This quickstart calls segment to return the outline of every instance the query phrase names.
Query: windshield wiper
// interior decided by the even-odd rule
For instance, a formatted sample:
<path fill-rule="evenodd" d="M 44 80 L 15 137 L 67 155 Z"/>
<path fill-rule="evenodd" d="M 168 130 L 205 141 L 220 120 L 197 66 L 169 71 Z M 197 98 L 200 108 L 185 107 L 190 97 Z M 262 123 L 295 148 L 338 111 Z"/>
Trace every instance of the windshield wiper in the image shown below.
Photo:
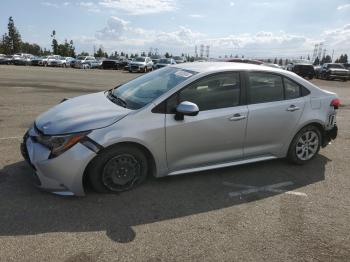
<path fill-rule="evenodd" d="M 111 100 L 112 101 L 121 106 L 125 108 L 127 108 L 127 102 L 121 98 L 115 95 L 114 96 L 113 89 L 108 92 L 110 93 L 108 93 Z"/>

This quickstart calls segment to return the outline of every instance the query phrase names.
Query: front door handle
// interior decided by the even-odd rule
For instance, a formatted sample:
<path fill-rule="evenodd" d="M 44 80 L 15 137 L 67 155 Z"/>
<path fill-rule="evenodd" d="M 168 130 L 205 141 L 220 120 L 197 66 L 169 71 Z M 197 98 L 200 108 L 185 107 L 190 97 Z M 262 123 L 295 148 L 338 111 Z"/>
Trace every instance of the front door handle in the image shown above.
<path fill-rule="evenodd" d="M 300 110 L 300 108 L 294 105 L 292 105 L 288 107 L 287 110 L 287 111 L 292 112 L 299 110 Z"/>
<path fill-rule="evenodd" d="M 234 114 L 233 116 L 228 118 L 230 122 L 231 121 L 238 121 L 242 120 L 246 118 L 246 116 L 239 114 Z"/>

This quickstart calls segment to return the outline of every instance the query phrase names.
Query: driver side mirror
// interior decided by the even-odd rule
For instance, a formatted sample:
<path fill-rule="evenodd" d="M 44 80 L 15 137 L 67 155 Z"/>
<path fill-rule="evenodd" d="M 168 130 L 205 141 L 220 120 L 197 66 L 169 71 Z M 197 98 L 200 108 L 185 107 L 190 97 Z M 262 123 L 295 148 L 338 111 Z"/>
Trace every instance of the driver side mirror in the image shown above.
<path fill-rule="evenodd" d="M 185 115 L 188 116 L 194 116 L 198 115 L 199 111 L 199 110 L 198 106 L 194 103 L 186 101 L 182 102 L 176 107 L 175 121 L 176 120 L 183 120 Z"/>

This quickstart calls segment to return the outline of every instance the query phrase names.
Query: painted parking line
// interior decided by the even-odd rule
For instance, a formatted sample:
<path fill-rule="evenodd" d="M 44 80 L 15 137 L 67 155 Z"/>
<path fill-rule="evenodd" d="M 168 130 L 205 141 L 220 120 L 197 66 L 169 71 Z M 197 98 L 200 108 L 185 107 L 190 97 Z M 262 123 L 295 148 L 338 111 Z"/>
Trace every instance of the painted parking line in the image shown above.
<path fill-rule="evenodd" d="M 234 197 L 251 194 L 253 193 L 262 192 L 282 193 L 291 195 L 302 196 L 306 196 L 308 195 L 302 192 L 293 191 L 280 189 L 280 188 L 293 185 L 294 183 L 290 181 L 283 182 L 269 185 L 261 186 L 260 187 L 241 184 L 239 184 L 228 182 L 224 181 L 226 182 L 223 182 L 223 185 L 232 187 L 243 188 L 243 190 L 228 193 L 230 197 Z"/>
<path fill-rule="evenodd" d="M 24 137 L 2 137 L 4 138 L 0 138 L 0 140 L 9 140 L 16 139 L 20 140 Z"/>

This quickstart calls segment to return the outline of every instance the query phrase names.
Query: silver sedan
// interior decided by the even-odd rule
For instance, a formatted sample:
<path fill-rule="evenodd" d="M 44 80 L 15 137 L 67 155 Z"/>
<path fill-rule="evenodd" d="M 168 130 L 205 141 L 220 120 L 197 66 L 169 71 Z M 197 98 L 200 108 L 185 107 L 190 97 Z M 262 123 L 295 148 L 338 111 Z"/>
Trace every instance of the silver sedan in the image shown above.
<path fill-rule="evenodd" d="M 23 155 L 33 169 L 36 183 L 39 188 L 60 194 L 84 195 L 84 182 L 88 182 L 97 192 L 119 192 L 131 189 L 145 180 L 148 176 L 163 177 L 286 157 L 295 164 L 303 164 L 309 161 L 337 135 L 336 114 L 340 102 L 336 94 L 321 89 L 291 72 L 265 66 L 237 63 L 188 63 L 166 67 L 142 76 L 122 85 L 107 91 L 85 95 L 64 101 L 39 116 L 25 135 L 21 149 Z"/>

